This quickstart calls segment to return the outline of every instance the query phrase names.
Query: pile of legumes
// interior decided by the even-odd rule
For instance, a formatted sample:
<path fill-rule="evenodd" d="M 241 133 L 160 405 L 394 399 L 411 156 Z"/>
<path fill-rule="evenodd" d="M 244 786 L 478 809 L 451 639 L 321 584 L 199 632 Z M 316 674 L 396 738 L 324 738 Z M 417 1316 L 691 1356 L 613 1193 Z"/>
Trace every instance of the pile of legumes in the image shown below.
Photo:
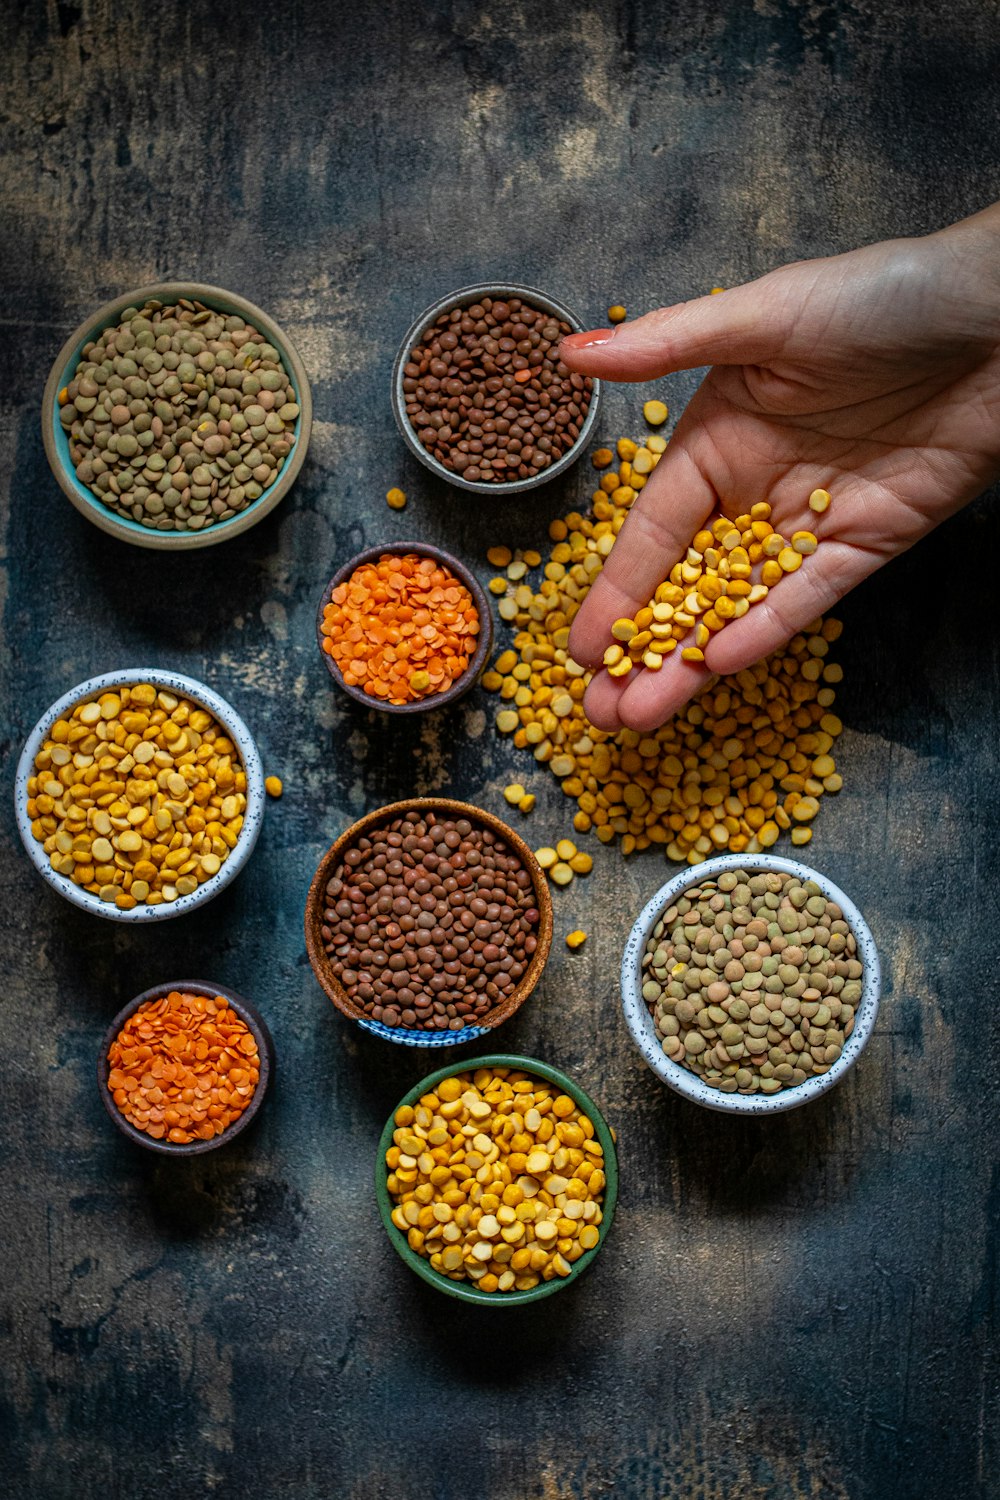
<path fill-rule="evenodd" d="M 646 478 L 630 467 L 640 445 L 624 438 L 618 442 L 619 468 L 603 473 L 588 516 L 574 511 L 549 527 L 554 546 L 537 587 L 526 581 L 528 554 L 515 554 L 499 605 L 499 616 L 517 629 L 511 646 L 482 677 L 483 685 L 507 700 L 496 717 L 497 727 L 549 768 L 578 809 L 572 821 L 577 832 L 593 831 L 602 843 L 620 836 L 624 853 L 661 844 L 669 859 L 694 865 L 718 852 L 753 853 L 771 847 L 785 830 L 797 846 L 808 842 L 821 797 L 843 785 L 831 752 L 843 725 L 831 709 L 843 670 L 827 658 L 842 629 L 838 620 L 817 620 L 772 656 L 732 676 L 714 679 L 674 718 L 654 732 L 621 731 L 613 735 L 598 730 L 586 719 L 581 702 L 591 674 L 567 655 L 570 627 Z M 667 440 L 653 434 L 644 441 L 647 453 L 663 452 Z M 599 466 L 612 461 L 608 450 L 598 451 Z"/>
<path fill-rule="evenodd" d="M 554 463 L 577 441 L 590 404 L 593 381 L 573 373 L 557 358 L 560 338 L 572 331 L 569 324 L 513 296 L 504 300 L 487 298 L 440 314 L 411 351 L 402 376 L 406 415 L 422 446 L 444 466 L 470 481 L 501 483 L 533 477 Z"/>
<path fill-rule="evenodd" d="M 321 935 L 334 974 L 349 997 L 368 1016 L 386 1025 L 426 1030 L 457 1030 L 481 1020 L 510 994 L 527 971 L 537 946 L 538 913 L 530 874 L 513 850 L 488 828 L 419 808 L 370 831 L 349 848 L 328 883 Z"/>
<path fill-rule="evenodd" d="M 396 1111 L 393 1144 L 387 1151 L 388 1189 L 396 1204 L 391 1217 L 412 1250 L 428 1259 L 432 1268 L 453 1281 L 470 1280 L 487 1292 L 523 1291 L 570 1272 L 575 1261 L 599 1243 L 605 1178 L 603 1152 L 591 1121 L 570 1098 L 542 1079 L 501 1066 L 447 1077 L 413 1107 L 405 1106 Z"/>
<path fill-rule="evenodd" d="M 345 683 L 395 706 L 443 693 L 468 669 L 481 627 L 478 610 L 468 589 L 446 566 L 432 558 L 415 554 L 386 554 L 357 568 L 346 581 L 333 589 L 322 619 L 323 648 L 341 670 Z"/>
<path fill-rule="evenodd" d="M 672 568 L 668 579 L 659 585 L 649 603 L 632 618 L 619 618 L 612 626 L 613 643 L 605 651 L 604 664 L 613 677 L 623 677 L 639 664 L 650 670 L 660 670 L 665 656 L 680 647 L 683 660 L 704 661 L 704 649 L 712 635 L 765 599 L 774 583 L 800 567 L 804 557 L 817 551 L 816 535 L 804 529 L 793 533 L 790 543 L 770 525 L 771 506 L 762 501 L 734 520 L 718 514 L 693 536 L 685 557 Z M 632 471 L 641 474 L 651 472 L 658 456 L 640 448 L 631 460 Z M 760 579 L 754 582 L 751 571 L 762 562 Z"/>
<path fill-rule="evenodd" d="M 174 901 L 216 874 L 239 839 L 246 803 L 246 775 L 234 744 L 210 713 L 191 701 L 147 683 L 135 683 L 77 704 L 70 714 L 55 721 L 36 757 L 27 788 L 32 833 L 49 855 L 53 870 L 122 910 Z"/>
<path fill-rule="evenodd" d="M 772 871 L 756 873 L 750 868 L 726 872 L 689 890 L 665 911 L 653 930 L 642 959 L 643 994 L 665 1054 L 725 1093 L 775 1093 L 827 1072 L 841 1055 L 862 993 L 862 970 L 854 937 L 839 905 L 825 897 L 816 882 Z"/>
<path fill-rule="evenodd" d="M 180 1144 L 213 1139 L 239 1118 L 251 1101 L 259 1079 L 260 1060 L 256 1038 L 223 997 L 173 991 L 163 998 L 146 1002 L 130 1015 L 108 1050 L 108 1087 L 118 1109 L 129 1123 L 154 1139 Z"/>
<path fill-rule="evenodd" d="M 113 512 L 159 531 L 200 530 L 224 521 L 254 502 L 277 477 L 293 445 L 299 405 L 279 353 L 255 327 L 241 318 L 183 299 L 173 306 L 150 300 L 142 308 L 126 307 L 118 321 L 85 346 L 72 379 L 59 395 L 61 424 L 68 434 L 71 459 L 78 479 Z"/>

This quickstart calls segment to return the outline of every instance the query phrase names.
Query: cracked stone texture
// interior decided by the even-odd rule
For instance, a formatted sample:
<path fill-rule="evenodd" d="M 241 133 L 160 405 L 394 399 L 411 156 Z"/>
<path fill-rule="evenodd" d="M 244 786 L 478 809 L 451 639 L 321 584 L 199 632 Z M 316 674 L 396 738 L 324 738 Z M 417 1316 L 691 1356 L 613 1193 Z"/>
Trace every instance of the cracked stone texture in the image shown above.
<path fill-rule="evenodd" d="M 377 1219 L 371 1185 L 376 1135 L 399 1095 L 439 1059 L 362 1038 L 332 1013 L 303 957 L 303 894 L 323 848 L 360 812 L 402 795 L 440 790 L 503 812 L 502 785 L 517 777 L 539 793 L 527 834 L 538 845 L 568 832 L 571 808 L 547 773 L 494 735 L 495 701 L 478 692 L 442 715 L 385 725 L 332 690 L 312 635 L 320 586 L 352 551 L 384 539 L 428 538 L 480 566 L 489 543 L 543 544 L 549 519 L 587 501 L 585 469 L 516 503 L 459 496 L 428 476 L 398 441 L 387 399 L 396 342 L 417 312 L 450 288 L 497 275 L 552 289 L 592 324 L 618 299 L 634 312 L 884 235 L 923 233 L 992 199 L 1000 137 L 1000 11 L 995 0 L 711 3 L 375 3 L 164 6 L 21 0 L 0 17 L 4 378 L 0 387 L 3 766 L 8 793 L 22 739 L 50 700 L 92 672 L 145 661 L 188 670 L 235 702 L 285 786 L 246 872 L 205 912 L 140 933 L 89 919 L 41 886 L 18 844 L 8 795 L 2 813 L 3 1002 L 0 1006 L 3 1490 L 17 1500 L 260 1495 L 268 1500 L 563 1500 L 764 1497 L 768 1500 L 909 1500 L 942 1492 L 980 1500 L 996 1496 L 998 1139 L 995 1087 L 998 671 L 993 566 L 998 541 L 995 503 L 978 502 L 844 605 L 842 796 L 825 802 L 808 856 L 856 898 L 880 943 L 887 978 L 878 1032 L 851 1079 L 808 1111 L 737 1123 L 685 1106 L 643 1069 L 620 1024 L 616 969 L 632 915 L 671 872 L 661 858 L 597 849 L 594 875 L 556 895 L 556 944 L 542 987 L 497 1042 L 566 1067 L 603 1103 L 620 1139 L 622 1200 L 607 1247 L 585 1279 L 537 1309 L 487 1313 L 440 1298 L 396 1260 Z M 70 508 L 48 473 L 38 429 L 40 390 L 61 341 L 89 310 L 121 289 L 186 276 L 231 287 L 271 310 L 302 350 L 318 416 L 307 465 L 289 500 L 246 537 L 187 558 L 154 558 L 103 536 Z M 226 981 L 264 1009 L 278 1046 L 277 1085 L 252 1133 L 206 1159 L 164 1163 L 133 1150 L 108 1124 L 94 1088 L 95 1047 L 110 1017 L 134 992 L 186 970 Z M 609 393 L 599 437 L 634 431 L 654 389 L 680 410 L 696 377 Z M 398 515 L 381 498 L 396 483 L 411 497 Z M 561 942 L 578 925 L 591 937 L 575 956 Z"/>

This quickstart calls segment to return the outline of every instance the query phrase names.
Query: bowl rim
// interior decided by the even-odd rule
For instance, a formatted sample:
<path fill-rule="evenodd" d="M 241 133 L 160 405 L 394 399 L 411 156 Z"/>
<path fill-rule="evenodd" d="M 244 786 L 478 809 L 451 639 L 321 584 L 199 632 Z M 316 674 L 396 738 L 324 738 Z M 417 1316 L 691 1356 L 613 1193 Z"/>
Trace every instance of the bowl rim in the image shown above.
<path fill-rule="evenodd" d="M 616 1146 L 603 1112 L 588 1092 L 559 1068 L 534 1058 L 502 1053 L 470 1058 L 467 1062 L 437 1069 L 407 1091 L 393 1108 L 380 1135 L 375 1160 L 375 1187 L 377 1204 L 382 1223 L 395 1250 L 412 1271 L 437 1290 L 459 1300 L 484 1306 L 516 1306 L 539 1300 L 571 1284 L 586 1270 L 603 1247 L 613 1221 L 617 1201 L 619 1172 Z M 604 1153 L 605 1189 L 598 1243 L 573 1263 L 568 1276 L 544 1282 L 529 1290 L 506 1293 L 483 1292 L 471 1283 L 453 1282 L 433 1269 L 428 1261 L 414 1252 L 391 1220 L 392 1204 L 386 1183 L 385 1154 L 391 1143 L 397 1109 L 414 1102 L 444 1079 L 459 1073 L 473 1073 L 479 1068 L 502 1066 L 533 1074 L 559 1086 L 590 1117 Z"/>
<path fill-rule="evenodd" d="M 442 797 L 404 799 L 373 810 L 351 824 L 323 854 L 308 889 L 305 908 L 305 941 L 310 964 L 320 987 L 342 1015 L 375 1036 L 399 1044 L 420 1047 L 453 1047 L 489 1034 L 519 1010 L 538 985 L 550 954 L 553 932 L 553 903 L 545 874 L 525 840 L 498 816 L 472 804 Z M 426 1031 L 404 1027 L 389 1028 L 365 1015 L 364 1011 L 352 1001 L 329 969 L 320 934 L 321 899 L 331 872 L 345 851 L 367 831 L 412 810 L 441 812 L 453 818 L 464 817 L 483 825 L 506 841 L 530 874 L 539 916 L 536 949 L 526 972 L 508 997 L 484 1018 L 457 1031 Z"/>
<path fill-rule="evenodd" d="M 492 646 L 493 620 L 485 590 L 470 569 L 451 553 L 429 543 L 401 541 L 366 548 L 340 567 L 326 586 L 320 598 L 316 614 L 316 635 L 321 655 L 334 682 L 355 701 L 367 707 L 386 714 L 412 714 L 442 708 L 464 696 L 476 683 L 484 670 Z M 340 668 L 323 646 L 324 636 L 322 630 L 324 612 L 333 590 L 348 579 L 356 569 L 385 555 L 403 556 L 411 553 L 431 558 L 448 568 L 471 594 L 479 615 L 480 627 L 476 649 L 465 671 L 446 691 L 412 702 L 391 705 L 345 681 Z"/>
<path fill-rule="evenodd" d="M 260 755 L 247 725 L 234 708 L 215 691 L 188 675 L 162 668 L 138 667 L 119 669 L 91 676 L 61 695 L 43 713 L 27 737 L 17 763 L 14 792 L 15 814 L 21 840 L 37 872 L 55 892 L 81 909 L 108 920 L 141 924 L 174 919 L 214 898 L 236 877 L 252 853 L 261 829 L 265 802 L 264 773 Z M 31 820 L 27 811 L 27 783 L 34 770 L 34 759 L 53 723 L 69 708 L 94 699 L 107 689 L 144 682 L 188 697 L 213 714 L 236 743 L 247 779 L 245 819 L 236 846 L 216 874 L 208 879 L 197 890 L 170 903 L 154 906 L 140 904 L 128 911 L 121 910 L 55 872 L 31 831 Z"/>
<path fill-rule="evenodd" d="M 104 1032 L 97 1058 L 97 1084 L 104 1107 L 120 1131 L 135 1144 L 164 1156 L 185 1157 L 203 1154 L 228 1143 L 252 1123 L 260 1109 L 275 1066 L 274 1043 L 269 1029 L 259 1010 L 242 996 L 227 986 L 202 980 L 184 979 L 154 985 L 135 997 L 122 1008 Z M 108 1057 L 109 1048 L 127 1019 L 144 1003 L 162 998 L 174 990 L 223 998 L 248 1026 L 257 1041 L 260 1060 L 259 1079 L 252 1099 L 238 1119 L 224 1131 L 211 1139 L 182 1144 L 156 1140 L 138 1129 L 123 1116 L 112 1098 L 108 1083 L 110 1068 Z"/>
<path fill-rule="evenodd" d="M 502 297 L 516 296 L 568 322 L 574 332 L 584 332 L 585 326 L 573 311 L 561 300 L 542 290 L 514 282 L 497 281 L 474 284 L 459 288 L 435 301 L 412 323 L 402 341 L 393 364 L 391 389 L 393 414 L 401 436 L 411 453 L 433 473 L 455 487 L 481 495 L 517 495 L 535 488 L 561 475 L 579 459 L 590 440 L 596 421 L 602 394 L 602 381 L 594 377 L 588 412 L 576 441 L 557 461 L 536 475 L 528 478 L 494 483 L 467 480 L 437 461 L 421 444 L 406 415 L 404 394 L 402 389 L 403 369 L 416 342 L 427 326 L 443 313 L 481 296 Z"/>
<path fill-rule="evenodd" d="M 621 968 L 621 995 L 623 1015 L 633 1042 L 659 1080 L 690 1101 L 722 1113 L 745 1116 L 780 1113 L 805 1105 L 829 1091 L 851 1070 L 871 1036 L 879 1012 L 881 966 L 871 930 L 854 902 L 826 875 L 795 859 L 759 853 L 721 855 L 684 869 L 649 898 L 635 920 L 624 949 Z M 687 889 L 736 868 L 752 873 L 773 871 L 816 882 L 825 896 L 841 907 L 855 937 L 863 966 L 862 993 L 855 1014 L 855 1025 L 841 1056 L 827 1072 L 771 1095 L 724 1094 L 704 1083 L 697 1075 L 664 1055 L 641 992 L 641 962 L 647 941 L 661 914 Z"/>
<path fill-rule="evenodd" d="M 304 464 L 312 428 L 312 398 L 305 366 L 294 344 L 268 313 L 241 295 L 207 283 L 173 281 L 149 284 L 111 299 L 82 321 L 64 343 L 53 363 L 44 390 L 41 415 L 43 444 L 50 467 L 62 491 L 80 513 L 100 529 L 132 545 L 163 551 L 189 551 L 216 545 L 246 531 L 272 511 L 287 493 Z M 68 440 L 58 418 L 58 393 L 68 382 L 84 345 L 117 318 L 125 308 L 136 303 L 140 306 L 151 297 L 164 302 L 179 298 L 200 301 L 220 311 L 234 314 L 257 324 L 279 351 L 293 384 L 300 409 L 293 446 L 279 475 L 245 510 L 200 532 L 160 532 L 147 528 L 132 519 L 115 515 L 77 478 L 69 459 Z"/>

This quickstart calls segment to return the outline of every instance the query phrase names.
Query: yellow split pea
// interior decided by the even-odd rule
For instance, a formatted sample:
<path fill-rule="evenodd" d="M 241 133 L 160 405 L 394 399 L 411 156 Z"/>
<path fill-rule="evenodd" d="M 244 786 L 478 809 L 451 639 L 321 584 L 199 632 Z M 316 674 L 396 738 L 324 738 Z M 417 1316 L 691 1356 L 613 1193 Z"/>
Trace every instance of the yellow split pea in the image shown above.
<path fill-rule="evenodd" d="M 234 744 L 212 715 L 192 701 L 144 682 L 106 691 L 99 698 L 82 702 L 54 723 L 37 755 L 27 789 L 32 832 L 58 873 L 121 910 L 170 902 L 193 892 L 220 869 L 239 839 L 245 814 L 247 777 Z"/>
<path fill-rule="evenodd" d="M 543 581 L 523 598 L 501 600 L 501 615 L 516 627 L 513 641 L 482 679 L 484 688 L 512 701 L 496 715 L 496 727 L 555 775 L 564 794 L 575 801 L 574 833 L 592 832 L 604 845 L 620 837 L 623 854 L 659 845 L 671 860 L 695 865 L 716 852 L 755 853 L 773 846 L 784 832 L 798 845 L 809 839 L 810 827 L 791 819 L 797 799 L 838 793 L 844 783 L 831 753 L 843 726 L 830 710 L 844 671 L 827 656 L 843 629 L 836 619 L 817 619 L 774 655 L 730 677 L 714 680 L 668 723 L 649 733 L 623 729 L 612 735 L 589 724 L 582 704 L 591 673 L 568 654 L 570 627 L 614 545 L 644 478 L 631 472 L 641 445 L 626 437 L 598 452 L 602 472 L 588 513 L 573 511 L 550 522 L 551 552 Z M 623 625 L 628 641 L 610 644 L 605 660 L 612 675 L 625 674 L 641 663 L 655 670 L 680 643 L 672 634 L 675 622 L 696 641 L 699 625 L 709 630 L 745 612 L 785 575 L 776 558 L 788 544 L 771 526 L 769 508 L 762 501 L 746 514 L 696 538 L 700 562 L 714 565 L 726 589 L 706 578 L 710 607 L 697 614 L 692 558 L 673 603 L 665 586 L 654 604 Z M 541 849 L 538 857 L 562 879 L 581 872 L 552 849 Z M 641 447 L 655 456 L 665 452 L 667 439 L 650 433 Z M 759 562 L 760 584 L 745 576 Z M 802 562 L 802 554 L 788 546 L 789 559 Z M 617 454 L 618 468 L 603 471 Z"/>
<path fill-rule="evenodd" d="M 486 1292 L 525 1291 L 570 1273 L 575 1262 L 598 1244 L 606 1179 L 603 1152 L 592 1122 L 571 1097 L 543 1079 L 501 1066 L 452 1075 L 412 1106 L 400 1106 L 394 1117 L 393 1143 L 386 1152 L 387 1188 L 395 1204 L 390 1217 L 413 1251 L 428 1260 L 434 1270 L 454 1281 L 470 1281 Z"/>

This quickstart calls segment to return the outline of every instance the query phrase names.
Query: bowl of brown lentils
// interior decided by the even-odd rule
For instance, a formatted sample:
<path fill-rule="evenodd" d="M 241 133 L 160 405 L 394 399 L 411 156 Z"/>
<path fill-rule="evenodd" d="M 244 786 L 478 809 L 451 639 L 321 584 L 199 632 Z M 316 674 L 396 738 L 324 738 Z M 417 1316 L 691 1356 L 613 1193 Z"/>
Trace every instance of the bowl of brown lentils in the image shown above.
<path fill-rule="evenodd" d="M 827 877 L 796 861 L 763 854 L 737 855 L 718 856 L 680 874 L 651 897 L 634 924 L 624 952 L 621 978 L 623 1011 L 631 1036 L 651 1069 L 667 1085 L 694 1102 L 719 1111 L 740 1114 L 776 1113 L 797 1107 L 825 1093 L 851 1069 L 872 1034 L 880 1003 L 880 963 L 872 934 L 854 903 Z"/>
<path fill-rule="evenodd" d="M 419 798 L 378 808 L 347 829 L 323 856 L 309 889 L 305 915 L 306 947 L 317 981 L 340 1012 L 368 1032 L 388 1041 L 421 1047 L 451 1046 L 483 1037 L 512 1016 L 536 988 L 552 941 L 552 902 L 543 871 L 526 843 L 500 819 L 482 809 L 449 799 Z"/>
<path fill-rule="evenodd" d="M 597 418 L 600 382 L 571 372 L 559 358 L 559 340 L 584 326 L 561 301 L 530 287 L 495 282 L 462 288 L 437 301 L 414 322 L 403 341 L 393 369 L 393 408 L 399 430 L 409 449 L 427 468 L 451 484 L 479 494 L 527 491 L 563 473 L 583 452 Z"/>
<path fill-rule="evenodd" d="M 214 286 L 186 282 L 151 285 L 118 297 L 87 318 L 65 343 L 52 369 L 43 396 L 42 424 L 45 452 L 58 483 L 75 508 L 101 529 L 137 546 L 186 551 L 216 544 L 240 534 L 269 514 L 288 492 L 304 461 L 311 429 L 311 398 L 305 368 L 292 343 L 267 314 L 246 299 Z"/>

